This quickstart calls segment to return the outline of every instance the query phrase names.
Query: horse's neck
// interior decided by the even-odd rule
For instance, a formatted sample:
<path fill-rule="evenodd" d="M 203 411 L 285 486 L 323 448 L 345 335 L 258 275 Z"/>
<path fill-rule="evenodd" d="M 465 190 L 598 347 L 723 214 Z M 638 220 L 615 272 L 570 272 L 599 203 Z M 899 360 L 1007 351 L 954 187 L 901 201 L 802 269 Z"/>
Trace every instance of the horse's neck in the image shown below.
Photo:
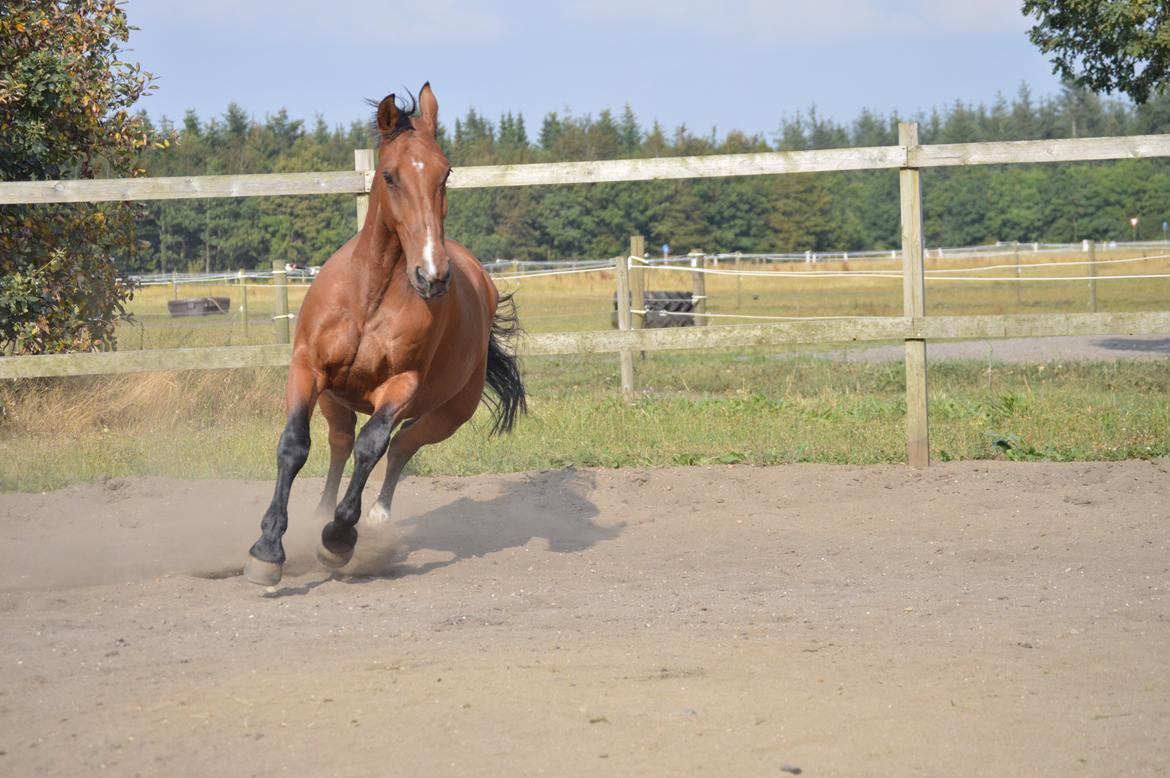
<path fill-rule="evenodd" d="M 370 311 L 378 307 L 389 286 L 393 275 L 404 268 L 404 256 L 400 242 L 395 232 L 388 228 L 380 212 L 380 204 L 372 203 L 360 233 L 354 255 L 360 266 L 360 295 L 366 302 Z"/>

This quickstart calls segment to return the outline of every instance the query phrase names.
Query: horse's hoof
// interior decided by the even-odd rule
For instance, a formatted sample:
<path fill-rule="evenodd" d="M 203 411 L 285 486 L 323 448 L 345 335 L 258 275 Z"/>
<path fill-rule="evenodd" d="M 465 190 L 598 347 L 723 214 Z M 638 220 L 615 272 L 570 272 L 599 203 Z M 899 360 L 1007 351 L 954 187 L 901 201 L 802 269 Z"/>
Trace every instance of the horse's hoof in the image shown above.
<path fill-rule="evenodd" d="M 333 569 L 338 569 L 344 566 L 349 562 L 353 555 L 353 546 L 342 553 L 338 553 L 331 550 L 320 544 L 317 548 L 316 556 L 319 562 L 326 567 Z"/>
<path fill-rule="evenodd" d="M 366 516 L 366 522 L 370 525 L 379 525 L 384 524 L 390 521 L 390 511 L 380 503 L 375 503 L 370 509 Z"/>
<path fill-rule="evenodd" d="M 283 564 L 260 560 L 250 554 L 243 570 L 244 576 L 252 583 L 263 586 L 273 586 L 281 580 Z"/>

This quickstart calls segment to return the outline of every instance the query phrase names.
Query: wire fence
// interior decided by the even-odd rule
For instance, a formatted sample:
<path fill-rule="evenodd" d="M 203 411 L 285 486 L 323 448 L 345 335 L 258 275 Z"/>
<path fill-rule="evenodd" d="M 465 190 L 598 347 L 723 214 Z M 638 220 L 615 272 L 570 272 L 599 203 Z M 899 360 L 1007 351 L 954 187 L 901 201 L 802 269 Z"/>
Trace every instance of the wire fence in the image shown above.
<path fill-rule="evenodd" d="M 658 310 L 632 300 L 632 313 L 655 318 L 655 326 L 715 326 L 763 321 L 824 320 L 902 315 L 901 252 L 873 251 L 797 254 L 703 253 L 664 257 L 621 257 L 542 262 L 496 260 L 483 264 L 502 289 L 515 292 L 525 326 L 531 332 L 572 332 L 601 330 L 616 326 L 615 262 L 626 261 L 642 276 L 644 289 L 686 299 L 682 310 Z M 1082 244 L 1009 243 L 930 249 L 925 272 L 931 314 L 1165 310 L 1170 299 L 1170 242 Z M 289 267 L 285 271 L 288 314 L 277 312 L 279 280 L 273 270 L 244 270 L 235 272 L 142 274 L 131 279 L 139 287 L 131 307 L 134 317 L 121 331 L 120 348 L 160 348 L 271 343 L 278 319 L 293 320 L 317 270 Z M 214 301 L 207 316 L 176 316 L 171 308 L 201 298 Z"/>
<path fill-rule="evenodd" d="M 886 250 L 788 253 L 717 253 L 693 252 L 683 255 L 635 258 L 639 264 L 649 267 L 694 267 L 698 258 L 710 264 L 712 273 L 719 271 L 722 265 L 739 260 L 747 261 L 754 266 L 797 263 L 859 262 L 901 259 L 899 249 Z M 958 247 L 926 248 L 926 260 L 962 260 L 1011 256 L 1066 254 L 1076 252 L 1089 253 L 1089 240 L 1077 243 L 1000 243 Z M 533 277 L 602 271 L 612 268 L 613 258 L 601 259 L 551 260 L 534 261 L 499 259 L 481 263 L 485 270 L 492 276 Z M 207 284 L 234 285 L 255 281 L 272 282 L 274 270 L 242 270 L 234 271 L 182 273 L 174 272 L 133 274 L 128 278 L 139 286 Z M 1110 242 L 1093 244 L 1100 251 L 1170 251 L 1170 241 Z M 320 270 L 316 267 L 302 268 L 289 265 L 285 270 L 289 284 L 310 283 Z M 1048 267 L 1060 265 L 1089 264 L 1089 260 L 1062 263 L 1025 261 L 1015 265 L 987 266 L 981 270 L 1033 265 Z M 1098 264 L 1132 262 L 1156 258 L 1152 256 L 1126 259 L 1097 260 Z M 824 274 L 862 276 L 859 271 L 828 271 Z M 962 272 L 970 268 L 946 269 L 926 272 Z M 807 270 L 791 273 L 802 276 L 815 275 Z M 748 275 L 757 274 L 750 271 L 728 271 Z M 765 271 L 771 277 L 776 271 Z"/>

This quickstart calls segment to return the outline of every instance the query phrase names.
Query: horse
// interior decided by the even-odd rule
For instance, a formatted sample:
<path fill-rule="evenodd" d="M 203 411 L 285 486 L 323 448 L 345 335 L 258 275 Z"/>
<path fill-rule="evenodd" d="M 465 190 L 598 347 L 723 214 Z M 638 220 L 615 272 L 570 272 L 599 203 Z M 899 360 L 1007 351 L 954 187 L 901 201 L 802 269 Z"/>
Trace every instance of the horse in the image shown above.
<path fill-rule="evenodd" d="M 350 561 L 357 541 L 362 492 L 376 462 L 387 456 L 386 479 L 366 521 L 387 522 L 395 488 L 407 462 L 423 445 L 442 442 L 473 416 L 482 401 L 493 411 L 492 434 L 510 432 L 519 413 L 526 412 L 526 394 L 515 351 L 519 327 L 511 295 L 502 295 L 469 249 L 444 237 L 450 163 L 437 142 L 438 104 L 428 81 L 408 103 L 390 94 L 377 104 L 375 121 L 379 142 L 368 212 L 360 231 L 326 262 L 306 294 L 297 322 L 285 394 L 286 423 L 277 446 L 277 476 L 273 498 L 261 521 L 261 536 L 251 548 L 243 573 L 249 581 L 270 587 L 280 581 L 285 556 L 282 541 L 288 522 L 288 496 L 294 479 L 307 460 L 310 447 L 310 417 L 316 405 L 327 421 L 331 463 L 317 513 L 327 519 L 316 555 L 324 565 L 336 569 Z M 355 466 L 343 498 L 337 500 L 342 471 L 352 452 Z M 355 438 L 357 412 L 370 417 Z"/>

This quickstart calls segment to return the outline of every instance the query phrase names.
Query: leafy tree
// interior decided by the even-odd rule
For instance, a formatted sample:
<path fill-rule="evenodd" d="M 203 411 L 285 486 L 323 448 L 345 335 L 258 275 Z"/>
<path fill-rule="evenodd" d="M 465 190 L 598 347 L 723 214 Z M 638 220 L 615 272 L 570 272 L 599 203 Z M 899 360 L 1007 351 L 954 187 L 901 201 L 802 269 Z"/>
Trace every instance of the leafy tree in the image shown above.
<path fill-rule="evenodd" d="M 0 5 L 0 181 L 136 175 L 135 159 L 149 142 L 149 128 L 143 118 L 129 114 L 130 107 L 149 90 L 152 77 L 119 57 L 130 30 L 125 14 L 115 0 L 24 0 Z M 135 253 L 134 207 L 123 204 L 88 204 L 71 206 L 0 206 L 0 347 L 7 353 L 38 353 L 111 348 L 115 326 L 133 290 L 119 279 L 114 256 Z"/>
<path fill-rule="evenodd" d="M 1151 95 L 1162 93 L 1170 81 L 1170 7 L 1162 0 L 1023 0 L 1023 13 L 1035 17 L 1036 23 L 1029 32 L 1030 39 L 1043 53 L 1052 55 L 1054 71 L 1063 77 L 1095 91 L 1122 92 L 1139 104 L 1147 102 Z"/>

